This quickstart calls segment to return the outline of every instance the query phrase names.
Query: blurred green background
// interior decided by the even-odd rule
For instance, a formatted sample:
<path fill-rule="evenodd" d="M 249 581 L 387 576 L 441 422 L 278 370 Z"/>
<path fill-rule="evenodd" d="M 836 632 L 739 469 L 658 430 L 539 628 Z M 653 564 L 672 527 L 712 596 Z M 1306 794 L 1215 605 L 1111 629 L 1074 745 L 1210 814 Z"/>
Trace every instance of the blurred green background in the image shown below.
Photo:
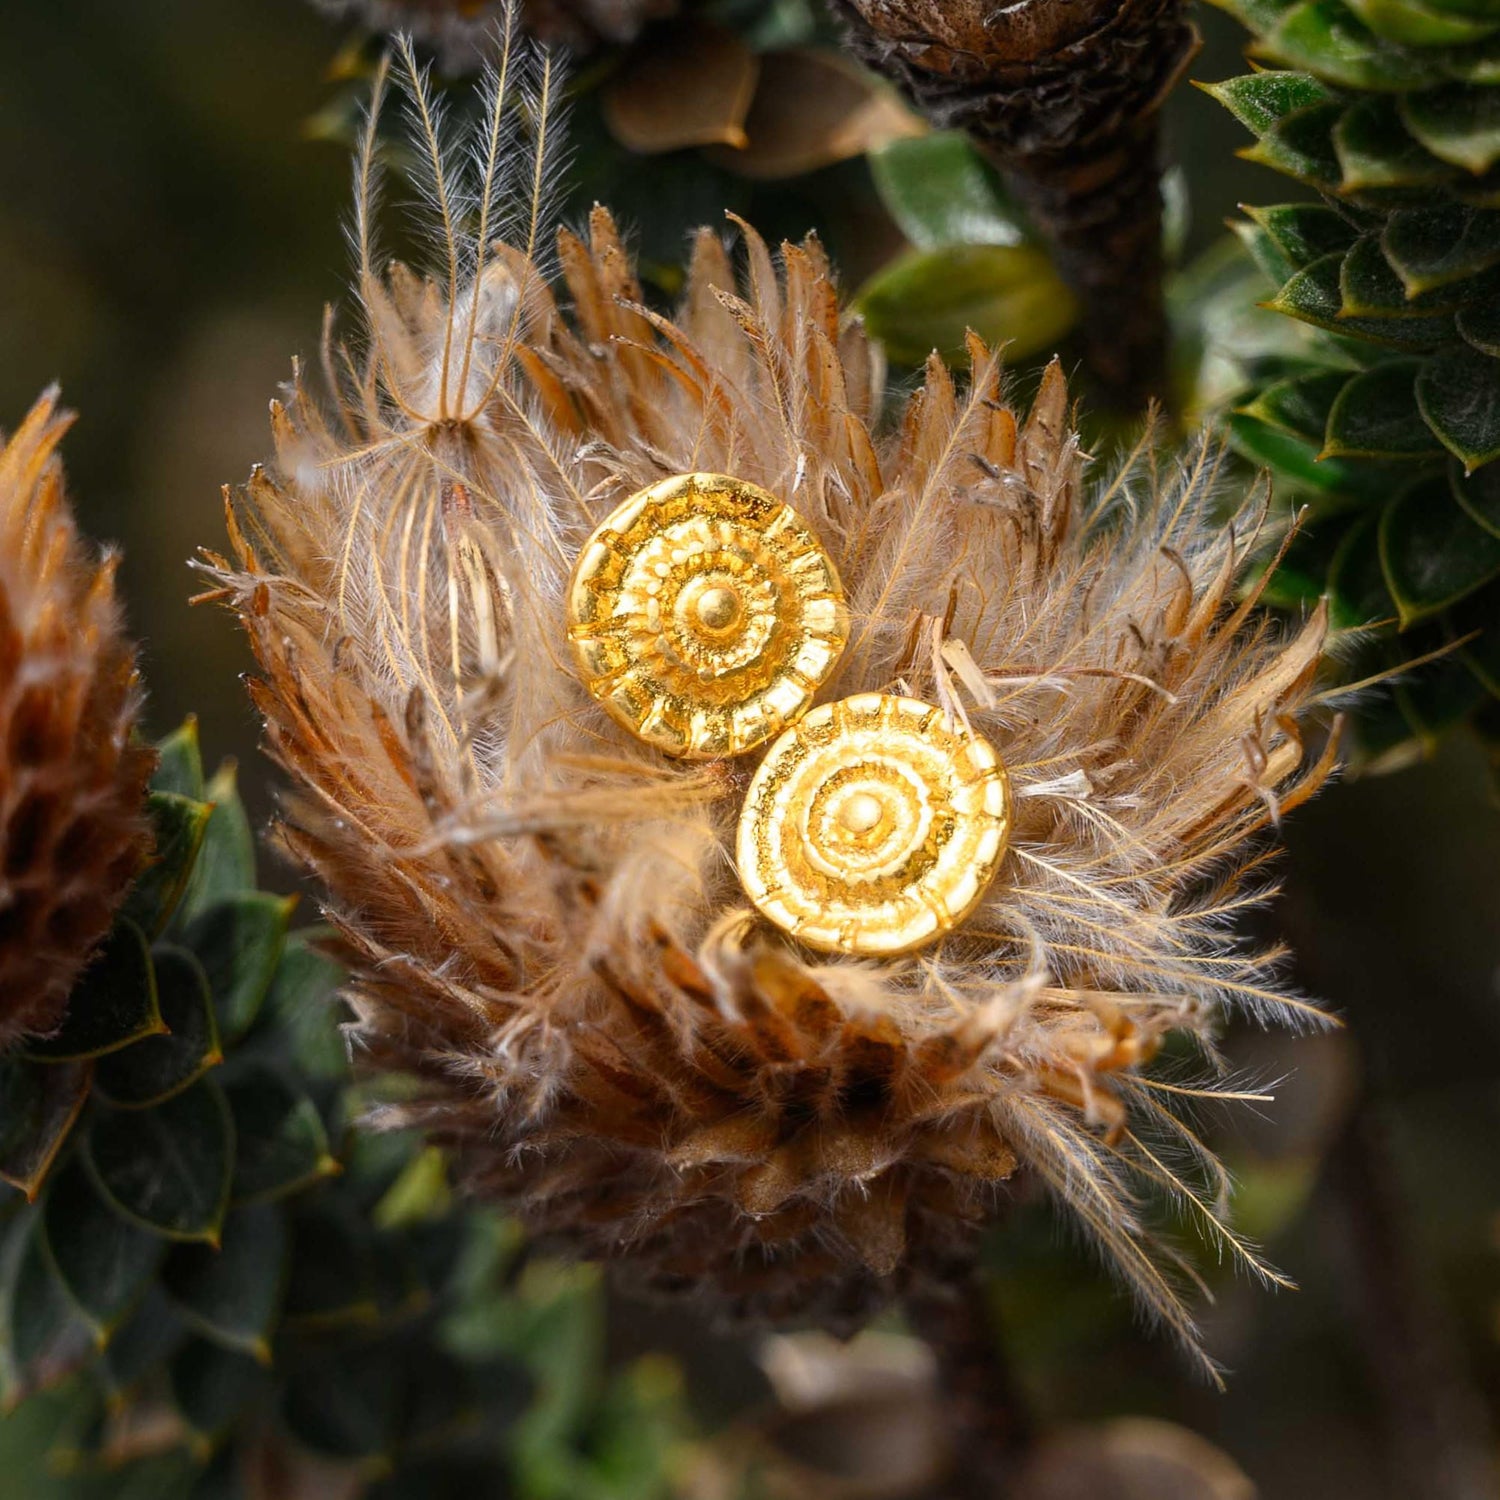
<path fill-rule="evenodd" d="M 1027 1206 L 995 1240 L 996 1291 L 1024 1383 L 1046 1416 L 1149 1412 L 1184 1420 L 1228 1449 L 1271 1500 L 1479 1500 L 1491 1494 L 1500 1402 L 1500 825 L 1476 754 L 1455 740 L 1437 761 L 1386 778 L 1336 786 L 1291 821 L 1287 895 L 1269 921 L 1296 945 L 1298 981 L 1348 1022 L 1345 1033 L 1305 1043 L 1244 1032 L 1233 1051 L 1258 1078 L 1284 1079 L 1271 1117 L 1218 1137 L 1245 1180 L 1244 1215 L 1304 1291 L 1276 1296 L 1227 1280 L 1208 1319 L 1211 1346 L 1234 1372 L 1227 1397 L 1194 1388 L 1169 1350 L 1132 1329 L 1122 1299 L 1098 1282 L 1039 1209 Z M 133 630 L 142 639 L 154 734 L 197 711 L 208 752 L 238 754 L 252 811 L 270 814 L 270 784 L 238 677 L 250 663 L 227 616 L 188 604 L 193 549 L 223 541 L 219 486 L 240 481 L 267 449 L 266 406 L 297 356 L 315 355 L 323 306 L 343 293 L 349 172 L 345 149 L 306 130 L 342 88 L 328 74 L 343 35 L 301 0 L 6 0 L 0 50 L 0 426 L 13 426 L 42 386 L 56 379 L 81 420 L 65 451 L 84 528 L 124 548 L 123 586 Z M 819 229 L 855 285 L 900 241 L 875 208 L 863 159 L 754 191 L 683 154 L 682 167 L 593 155 L 587 109 L 577 125 L 585 194 L 610 198 L 651 257 L 669 259 L 692 223 L 725 205 L 751 209 L 770 233 Z M 1274 193 L 1263 171 L 1232 160 L 1243 134 L 1212 101 L 1183 88 L 1170 109 L 1170 138 L 1191 190 L 1191 251 L 1210 245 L 1239 197 Z M 611 1335 L 622 1353 L 664 1343 L 685 1359 L 702 1420 L 716 1426 L 760 1391 L 744 1343 L 710 1337 L 693 1318 L 618 1305 Z M 1239 70 L 1237 30 L 1215 13 L 1192 77 L 1214 80 Z"/>

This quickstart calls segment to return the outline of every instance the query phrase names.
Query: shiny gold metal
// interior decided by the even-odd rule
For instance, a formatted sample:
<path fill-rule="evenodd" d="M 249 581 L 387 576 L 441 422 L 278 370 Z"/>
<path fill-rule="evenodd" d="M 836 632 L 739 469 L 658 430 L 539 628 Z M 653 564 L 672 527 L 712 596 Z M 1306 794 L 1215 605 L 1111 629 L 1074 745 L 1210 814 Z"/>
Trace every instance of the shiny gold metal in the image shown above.
<path fill-rule="evenodd" d="M 980 901 L 1005 853 L 1011 825 L 1011 795 L 1005 767 L 991 745 L 930 705 L 907 698 L 870 693 L 818 706 L 774 742 L 751 782 L 738 826 L 737 861 L 744 889 L 764 915 L 814 949 L 887 956 L 920 947 L 950 931 Z"/>
<path fill-rule="evenodd" d="M 629 497 L 596 529 L 582 550 L 569 589 L 569 636 L 584 684 L 613 717 L 637 736 L 672 755 L 696 759 L 736 755 L 763 743 L 801 715 L 836 663 L 848 638 L 848 617 L 834 563 L 794 511 L 756 485 L 727 476 L 695 472 L 666 479 Z"/>

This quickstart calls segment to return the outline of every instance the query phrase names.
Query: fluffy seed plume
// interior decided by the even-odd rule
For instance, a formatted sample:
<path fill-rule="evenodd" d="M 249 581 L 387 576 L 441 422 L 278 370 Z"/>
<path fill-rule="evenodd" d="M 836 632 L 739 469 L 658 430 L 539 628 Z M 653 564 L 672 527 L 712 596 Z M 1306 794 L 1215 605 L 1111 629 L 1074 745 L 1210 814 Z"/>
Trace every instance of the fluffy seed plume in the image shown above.
<path fill-rule="evenodd" d="M 540 265 L 536 204 L 521 215 L 522 240 L 498 243 L 492 185 L 512 164 L 510 101 L 540 121 L 545 75 L 518 89 L 512 48 L 483 138 L 454 152 L 435 134 L 426 82 L 408 65 L 405 88 L 443 228 L 436 272 L 376 271 L 369 246 L 371 150 L 361 166 L 361 350 L 331 344 L 326 362 L 338 404 L 325 415 L 299 378 L 273 413 L 275 460 L 228 501 L 233 560 L 205 554 L 214 589 L 241 617 L 263 670 L 251 690 L 292 785 L 281 840 L 322 882 L 351 967 L 355 1043 L 369 1063 L 416 1080 L 388 1117 L 451 1145 L 470 1188 L 510 1203 L 543 1238 L 619 1263 L 650 1288 L 701 1293 L 734 1316 L 855 1326 L 894 1293 L 961 1264 L 1021 1173 L 1048 1186 L 1152 1312 L 1195 1346 L 1172 1258 L 1148 1229 L 1148 1204 L 1169 1202 L 1221 1248 L 1264 1270 L 1224 1221 L 1225 1176 L 1178 1109 L 1215 1089 L 1213 1035 L 1228 1010 L 1299 1025 L 1319 1014 L 1276 988 L 1269 955 L 1242 952 L 1230 933 L 1237 913 L 1265 895 L 1266 830 L 1321 781 L 1328 760 L 1305 769 L 1298 727 L 1325 634 L 1321 612 L 1288 632 L 1235 593 L 1265 502 L 1251 494 L 1226 517 L 1212 449 L 1157 463 L 1148 441 L 1107 480 L 1090 487 L 1056 364 L 1027 415 L 1007 403 L 995 353 L 974 340 L 962 382 L 934 360 L 902 409 L 884 413 L 880 354 L 847 316 L 816 240 L 771 251 L 740 223 L 740 271 L 717 232 L 700 230 L 675 318 L 649 309 L 609 213 L 557 238 L 560 288 Z M 623 497 L 670 474 L 708 470 L 749 480 L 795 508 L 835 561 L 849 600 L 849 644 L 821 700 L 880 690 L 924 699 L 986 736 L 1008 764 L 1016 801 L 1012 845 L 982 904 L 943 941 L 906 958 L 862 962 L 803 950 L 753 916 L 732 865 L 736 820 L 761 751 L 731 762 L 674 762 L 618 726 L 583 690 L 568 648 L 565 596 L 581 543 Z M 1153 1078 L 1147 1065 L 1172 1034 L 1199 1045 L 1208 1084 Z"/>
<path fill-rule="evenodd" d="M 114 589 L 115 557 L 91 558 L 77 536 L 55 450 L 72 419 L 47 392 L 0 451 L 0 1049 L 24 1035 L 46 1034 L 60 1023 L 73 982 L 103 935 L 143 853 L 146 836 L 142 808 L 152 752 L 130 741 L 140 699 L 132 649 L 123 636 Z"/>

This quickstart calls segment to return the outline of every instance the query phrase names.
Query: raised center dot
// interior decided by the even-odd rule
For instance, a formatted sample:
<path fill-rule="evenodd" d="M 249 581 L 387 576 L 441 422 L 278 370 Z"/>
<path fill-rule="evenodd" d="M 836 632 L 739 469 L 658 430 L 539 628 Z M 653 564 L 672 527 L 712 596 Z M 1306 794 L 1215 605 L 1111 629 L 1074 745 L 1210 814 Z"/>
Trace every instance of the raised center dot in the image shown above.
<path fill-rule="evenodd" d="M 868 833 L 880 823 L 884 814 L 884 807 L 881 799 L 872 793 L 860 792 L 849 797 L 839 810 L 838 817 L 843 828 L 852 835 L 862 835 Z"/>
<path fill-rule="evenodd" d="M 738 618 L 741 606 L 739 597 L 733 589 L 720 585 L 706 588 L 696 600 L 696 613 L 699 623 L 709 630 L 722 631 L 734 624 Z"/>

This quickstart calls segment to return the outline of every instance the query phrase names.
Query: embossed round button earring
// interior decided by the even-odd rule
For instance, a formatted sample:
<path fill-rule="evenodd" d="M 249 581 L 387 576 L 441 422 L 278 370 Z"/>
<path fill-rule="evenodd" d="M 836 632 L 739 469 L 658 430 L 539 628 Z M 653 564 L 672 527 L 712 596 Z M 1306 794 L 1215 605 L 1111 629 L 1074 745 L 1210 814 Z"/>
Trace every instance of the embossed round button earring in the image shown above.
<path fill-rule="evenodd" d="M 834 563 L 794 510 L 753 484 L 724 475 L 696 473 L 671 477 L 630 496 L 594 531 L 580 554 L 569 592 L 569 636 L 584 684 L 610 714 L 635 735 L 672 755 L 694 759 L 736 755 L 763 743 L 805 712 L 848 641 L 848 616 Z"/>
<path fill-rule="evenodd" d="M 738 825 L 737 864 L 746 893 L 765 916 L 812 948 L 856 954 L 891 955 L 919 947 L 952 930 L 980 901 L 1006 851 L 1011 827 L 1011 793 L 1004 765 L 987 740 L 948 723 L 940 709 L 913 699 L 870 693 L 823 705 L 806 715 L 771 746 L 750 785 Z"/>

